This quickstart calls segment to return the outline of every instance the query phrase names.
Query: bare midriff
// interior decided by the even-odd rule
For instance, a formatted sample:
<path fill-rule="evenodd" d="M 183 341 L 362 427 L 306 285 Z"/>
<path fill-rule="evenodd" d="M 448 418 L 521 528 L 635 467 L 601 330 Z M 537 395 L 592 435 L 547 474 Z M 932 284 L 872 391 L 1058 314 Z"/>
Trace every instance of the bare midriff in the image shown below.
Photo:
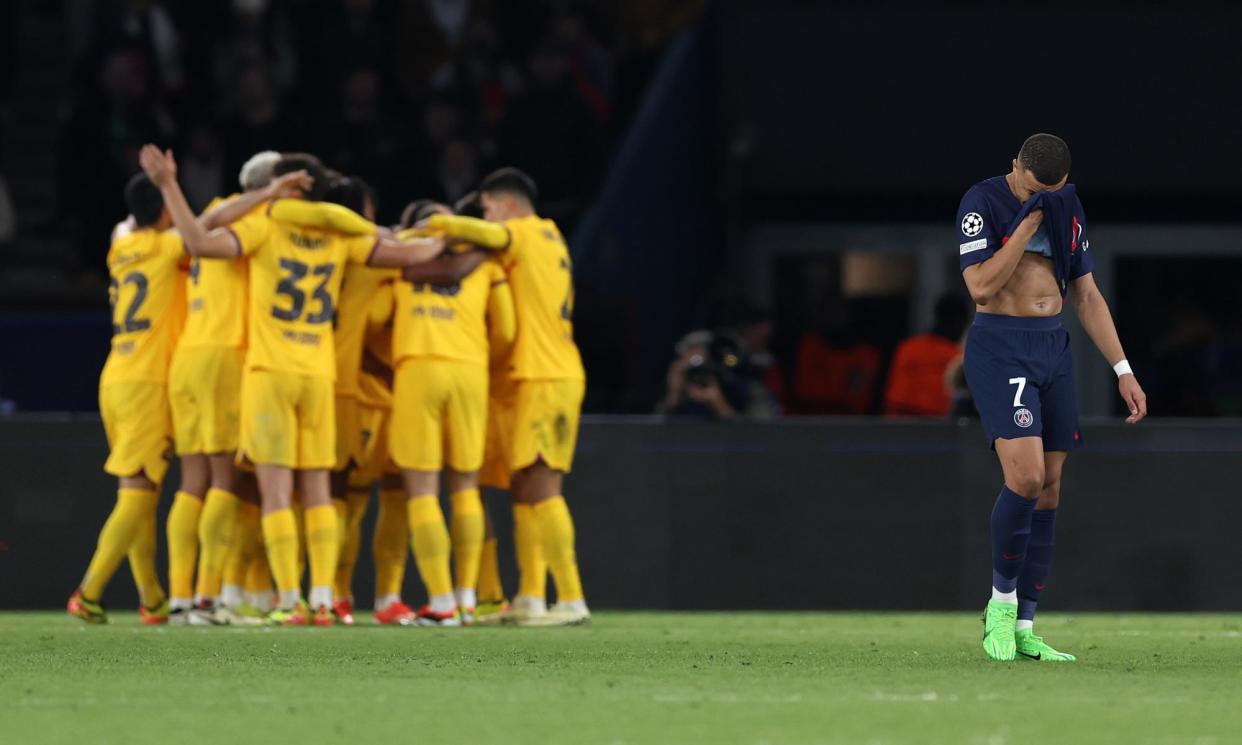
<path fill-rule="evenodd" d="M 986 305 L 977 305 L 977 311 L 991 314 L 1024 317 L 1048 317 L 1060 314 L 1063 302 L 1055 275 L 1054 265 L 1051 259 L 1035 253 L 1025 253 L 1006 284 Z"/>

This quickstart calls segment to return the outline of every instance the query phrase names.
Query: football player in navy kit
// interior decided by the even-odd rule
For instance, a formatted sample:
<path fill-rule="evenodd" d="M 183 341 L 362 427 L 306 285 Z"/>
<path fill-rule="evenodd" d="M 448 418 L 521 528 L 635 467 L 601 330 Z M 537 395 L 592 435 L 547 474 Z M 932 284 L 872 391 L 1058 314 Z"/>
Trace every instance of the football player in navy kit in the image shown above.
<path fill-rule="evenodd" d="M 991 516 L 993 579 L 992 596 L 985 612 L 984 648 L 992 659 L 1013 660 L 1017 656 L 1044 661 L 1074 661 L 1074 656 L 1050 648 L 1033 630 L 1036 605 L 1050 573 L 1062 470 L 1069 450 L 1081 445 L 1069 339 L 1059 319 L 1067 293 L 1071 298 L 1081 325 L 1117 374 L 1120 393 L 1130 413 L 1127 423 L 1136 423 L 1147 414 L 1146 397 L 1126 360 L 1110 311 L 1093 278 L 1085 216 L 1073 186 L 1067 184 L 1071 156 L 1065 142 L 1050 134 L 1035 134 L 1025 141 L 1009 173 L 974 184 L 962 199 L 956 219 L 962 274 L 978 310 L 964 352 L 964 374 L 1004 473 L 1004 483 Z"/>

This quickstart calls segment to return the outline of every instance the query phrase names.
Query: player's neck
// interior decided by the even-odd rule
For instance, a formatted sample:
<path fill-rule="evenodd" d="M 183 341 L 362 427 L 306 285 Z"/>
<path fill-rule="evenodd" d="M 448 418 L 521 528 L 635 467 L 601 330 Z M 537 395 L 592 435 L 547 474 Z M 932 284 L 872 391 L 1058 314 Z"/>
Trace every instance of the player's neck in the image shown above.
<path fill-rule="evenodd" d="M 1034 193 L 1017 185 L 1017 179 L 1015 174 L 1012 172 L 1005 176 L 1008 188 L 1020 202 L 1024 204 Z"/>

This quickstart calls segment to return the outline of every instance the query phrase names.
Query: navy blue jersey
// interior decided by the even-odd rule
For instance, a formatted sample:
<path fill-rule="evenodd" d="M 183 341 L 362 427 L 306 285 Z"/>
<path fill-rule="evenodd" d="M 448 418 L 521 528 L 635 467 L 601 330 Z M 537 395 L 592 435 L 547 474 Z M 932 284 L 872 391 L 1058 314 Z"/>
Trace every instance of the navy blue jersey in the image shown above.
<path fill-rule="evenodd" d="M 961 201 L 957 216 L 960 267 L 962 271 L 972 265 L 987 260 L 1006 243 L 1026 210 L 1009 188 L 1004 175 L 981 181 L 970 188 Z M 1080 201 L 1071 184 L 1062 189 L 1063 196 L 1072 199 L 1071 218 L 1062 225 L 1052 224 L 1046 208 L 1043 222 L 1026 249 L 1051 257 L 1053 253 L 1052 246 L 1062 242 L 1049 240 L 1049 231 L 1058 230 L 1066 233 L 1063 245 L 1068 246 L 1068 263 L 1062 281 L 1071 281 L 1091 272 L 1093 268 L 1093 259 L 1087 250 L 1088 242 L 1085 233 L 1085 215 Z M 1056 193 L 1044 192 L 1049 198 Z"/>

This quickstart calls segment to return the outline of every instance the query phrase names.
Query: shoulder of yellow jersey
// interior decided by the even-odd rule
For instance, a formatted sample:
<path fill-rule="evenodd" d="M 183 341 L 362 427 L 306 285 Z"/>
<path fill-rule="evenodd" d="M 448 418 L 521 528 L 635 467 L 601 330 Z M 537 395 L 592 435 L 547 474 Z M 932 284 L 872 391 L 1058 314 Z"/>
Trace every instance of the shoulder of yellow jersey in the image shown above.
<path fill-rule="evenodd" d="M 184 255 L 184 247 L 180 234 L 173 230 L 136 229 L 116 238 L 110 245 L 107 260 L 108 266 L 121 265 L 145 258 L 153 253 L 164 254 L 178 258 Z"/>

